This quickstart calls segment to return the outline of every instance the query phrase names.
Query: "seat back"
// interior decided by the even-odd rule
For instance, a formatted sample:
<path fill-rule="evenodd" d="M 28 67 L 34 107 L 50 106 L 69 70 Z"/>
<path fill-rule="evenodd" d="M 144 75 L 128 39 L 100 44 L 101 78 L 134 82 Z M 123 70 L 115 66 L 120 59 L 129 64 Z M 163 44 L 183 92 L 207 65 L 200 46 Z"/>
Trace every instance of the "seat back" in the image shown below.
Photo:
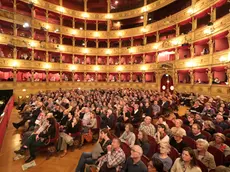
<path fill-rule="evenodd" d="M 128 144 L 127 144 L 123 142 L 121 143 L 121 147 L 124 152 L 127 158 L 128 157 L 131 155 L 131 149 Z"/>
<path fill-rule="evenodd" d="M 187 136 L 185 136 L 184 135 L 183 140 L 185 144 L 193 149 L 196 149 L 196 141 L 191 138 Z"/>
<path fill-rule="evenodd" d="M 209 171 L 207 167 L 199 160 L 197 158 L 196 162 L 197 160 L 197 164 L 200 168 L 202 172 L 208 172 Z"/>
<path fill-rule="evenodd" d="M 50 139 L 50 143 L 48 144 L 55 143 L 58 141 L 59 135 L 59 124 L 55 119 L 55 125 L 54 123 L 55 127 L 55 137 Z"/>
<path fill-rule="evenodd" d="M 209 146 L 208 148 L 208 152 L 209 152 L 214 156 L 216 164 L 216 166 L 223 165 L 224 163 L 225 158 L 224 153 L 217 148 L 212 146 Z"/>
<path fill-rule="evenodd" d="M 223 130 L 220 126 L 216 125 L 215 126 L 216 132 L 223 133 Z"/>
<path fill-rule="evenodd" d="M 146 166 L 147 168 L 148 166 L 148 164 L 150 160 L 147 156 L 143 155 L 142 155 L 141 159 L 142 161 Z"/>
<path fill-rule="evenodd" d="M 170 159 L 171 158 L 173 162 L 180 156 L 179 152 L 177 151 L 178 150 L 173 147 L 172 146 L 169 154 Z"/>
<path fill-rule="evenodd" d="M 101 123 L 101 117 L 98 115 L 96 115 L 97 125 L 97 129 L 100 129 Z"/>
<path fill-rule="evenodd" d="M 166 120 L 166 122 L 170 129 L 171 128 L 175 126 L 175 124 L 170 120 Z"/>
<path fill-rule="evenodd" d="M 148 154 L 147 152 L 147 157 L 150 158 L 152 158 L 153 154 L 157 152 L 157 143 L 154 138 L 148 135 L 148 139 L 150 146 Z"/>
<path fill-rule="evenodd" d="M 190 127 L 186 125 L 182 125 L 182 127 L 186 132 L 187 135 L 192 132 L 192 131 L 191 127 Z"/>
<path fill-rule="evenodd" d="M 212 138 L 212 136 L 209 132 L 205 131 L 201 131 L 201 134 L 204 135 L 207 141 L 210 142 Z"/>
<path fill-rule="evenodd" d="M 227 129 L 223 131 L 223 133 L 225 136 L 230 133 L 230 129 Z"/>

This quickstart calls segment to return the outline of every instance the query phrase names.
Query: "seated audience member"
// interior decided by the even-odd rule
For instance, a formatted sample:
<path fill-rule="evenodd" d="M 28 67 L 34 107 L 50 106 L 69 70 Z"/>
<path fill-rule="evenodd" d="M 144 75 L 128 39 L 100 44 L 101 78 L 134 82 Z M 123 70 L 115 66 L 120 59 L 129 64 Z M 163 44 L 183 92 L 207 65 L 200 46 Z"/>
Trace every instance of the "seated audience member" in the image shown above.
<path fill-rule="evenodd" d="M 155 153 L 153 156 L 153 160 L 154 158 L 156 159 L 160 159 L 163 163 L 164 167 L 164 171 L 169 171 L 173 163 L 171 158 L 168 155 L 170 151 L 171 147 L 169 143 L 160 143 L 160 149 L 159 147 L 160 153 Z"/>
<path fill-rule="evenodd" d="M 175 148 L 176 148 L 179 153 L 182 153 L 182 150 L 186 147 L 187 147 L 186 143 L 183 142 L 184 131 L 183 128 L 177 128 L 177 130 L 174 130 L 172 133 L 173 137 L 170 139 L 170 145 Z"/>
<path fill-rule="evenodd" d="M 224 130 L 228 129 L 230 127 L 228 125 L 224 120 L 223 116 L 221 114 L 217 114 L 216 119 L 214 122 L 214 124 L 220 127 Z"/>
<path fill-rule="evenodd" d="M 131 149 L 131 154 L 129 158 L 128 157 L 124 166 L 121 170 L 121 172 L 147 172 L 147 168 L 145 164 L 141 161 L 141 158 L 143 154 L 143 152 L 142 148 L 138 145 L 134 145 Z"/>
<path fill-rule="evenodd" d="M 35 133 L 30 136 L 26 142 L 17 153 L 24 152 L 24 150 L 28 149 L 30 154 L 30 157 L 24 162 L 27 163 L 28 163 L 32 161 L 36 158 L 35 153 L 37 147 L 45 146 L 48 140 L 54 138 L 55 136 L 56 129 L 55 128 L 55 119 L 53 118 L 48 118 L 47 120 L 48 124 L 45 130 L 42 132 L 38 134 Z"/>
<path fill-rule="evenodd" d="M 183 136 L 186 136 L 186 131 L 182 128 L 183 122 L 181 119 L 177 119 L 173 122 L 175 123 L 175 127 L 172 127 L 171 130 L 172 135 L 174 133 L 179 129 L 182 134 L 183 132 Z"/>
<path fill-rule="evenodd" d="M 212 135 L 216 133 L 216 131 L 215 126 L 213 122 L 209 120 L 205 120 L 207 121 L 204 121 L 203 130 L 211 134 Z"/>
<path fill-rule="evenodd" d="M 195 119 L 195 115 L 191 113 L 191 115 L 190 113 L 187 117 L 187 120 L 185 121 L 185 125 L 187 125 L 191 127 L 192 127 L 192 125 L 196 122 Z"/>
<path fill-rule="evenodd" d="M 99 138 L 97 143 L 95 145 L 92 151 L 93 152 L 84 152 L 82 153 L 76 169 L 75 171 L 78 172 L 84 172 L 85 168 L 85 164 L 86 164 L 90 165 L 95 164 L 98 158 L 107 153 L 107 146 L 111 144 L 111 141 L 108 136 L 109 132 L 109 130 L 107 129 L 102 129 L 100 132 Z"/>
<path fill-rule="evenodd" d="M 133 114 L 131 118 L 131 123 L 134 124 L 138 123 L 142 121 L 142 113 L 139 108 L 139 106 L 136 102 L 134 105 L 134 110 Z"/>
<path fill-rule="evenodd" d="M 148 137 L 146 133 L 144 131 L 140 130 L 138 133 L 137 137 L 136 142 L 135 144 L 140 146 L 142 148 L 144 156 L 145 155 L 147 155 L 149 151 L 150 147 L 150 144 L 148 142 Z"/>
<path fill-rule="evenodd" d="M 121 143 L 120 139 L 116 138 L 114 138 L 111 145 L 107 146 L 107 154 L 101 157 L 97 160 L 98 162 L 97 171 L 101 172 L 105 172 L 120 171 L 121 167 L 125 161 L 126 159 L 125 154 L 121 148 L 121 146 L 120 148 Z"/>
<path fill-rule="evenodd" d="M 201 134 L 201 128 L 200 124 L 196 123 L 195 122 L 192 126 L 192 131 L 189 135 L 189 137 L 190 137 L 195 140 L 202 139 L 204 139 L 205 138 L 203 134 Z"/>
<path fill-rule="evenodd" d="M 113 116 L 112 111 L 113 110 L 109 109 L 107 110 L 107 114 L 103 116 L 102 117 L 101 125 L 101 129 L 106 128 L 108 128 L 109 126 L 110 130 L 113 126 L 114 121 L 115 123 L 114 118 L 114 114 Z"/>
<path fill-rule="evenodd" d="M 146 134 L 151 136 L 154 137 L 156 129 L 155 128 L 153 124 L 151 123 L 152 121 L 151 117 L 147 116 L 146 116 L 144 120 L 145 121 L 141 123 L 139 128 L 139 132 L 141 130 L 145 132 Z"/>
<path fill-rule="evenodd" d="M 230 172 L 230 168 L 228 167 L 226 167 L 222 165 L 217 167 L 216 166 L 215 172 Z"/>
<path fill-rule="evenodd" d="M 149 161 L 148 166 L 148 172 L 166 172 L 163 170 L 164 166 L 161 160 L 159 159 L 153 158 L 153 159 Z"/>
<path fill-rule="evenodd" d="M 94 112 L 91 112 L 90 115 L 90 120 L 88 124 L 85 124 L 85 126 L 83 126 L 81 138 L 81 145 L 80 143 L 79 148 L 81 148 L 83 146 L 84 142 L 85 139 L 87 142 L 91 142 L 93 138 L 93 134 L 91 130 L 92 129 L 93 129 L 97 128 L 97 124 L 96 115 Z"/>
<path fill-rule="evenodd" d="M 228 120 L 229 112 L 229 110 L 227 110 L 227 112 L 223 109 L 225 108 L 221 106 L 222 107 L 219 107 L 218 115 L 219 114 L 221 114 L 223 116 L 224 120 Z M 225 106 L 224 103 L 223 106 Z"/>
<path fill-rule="evenodd" d="M 211 117 L 215 115 L 215 113 L 214 109 L 211 108 L 211 104 L 210 103 L 206 103 L 204 108 L 202 112 L 203 115 L 206 115 Z"/>
<path fill-rule="evenodd" d="M 23 119 L 18 123 L 13 123 L 13 126 L 17 129 L 22 126 L 24 126 L 26 122 L 29 122 L 29 126 L 34 126 L 35 124 L 35 122 L 38 116 L 41 112 L 41 108 L 43 105 L 43 103 L 42 102 L 38 102 L 35 107 L 31 114 L 29 114 L 23 117 Z"/>
<path fill-rule="evenodd" d="M 159 106 L 157 101 L 155 100 L 152 106 L 152 111 L 154 119 L 156 116 L 157 118 L 157 116 L 160 112 L 161 108 L 160 110 L 160 106 Z"/>
<path fill-rule="evenodd" d="M 187 147 L 185 148 L 184 148 L 182 152 L 181 157 L 176 159 L 171 169 L 171 172 L 202 172 L 200 168 L 197 166 L 195 153 L 194 152 L 191 148 Z"/>
<path fill-rule="evenodd" d="M 214 156 L 210 153 L 208 151 L 209 144 L 206 140 L 202 139 L 198 139 L 196 142 L 197 149 L 195 150 L 194 151 L 195 154 L 197 159 L 198 159 L 209 169 L 207 170 L 212 170 L 213 168 L 213 171 L 216 167 Z"/>
<path fill-rule="evenodd" d="M 196 111 L 195 118 L 196 123 L 198 123 L 202 125 L 203 127 L 204 121 L 205 120 L 203 120 L 201 115 L 198 111 L 197 113 Z"/>
<path fill-rule="evenodd" d="M 123 131 L 125 127 L 125 123 L 130 122 L 130 117 L 131 119 L 130 113 L 127 107 L 128 106 L 124 106 L 123 108 L 123 112 L 120 112 L 122 113 L 118 116 L 116 125 L 115 129 L 115 133 L 117 137 L 119 137 L 121 132 L 122 129 Z"/>
<path fill-rule="evenodd" d="M 124 133 L 121 135 L 119 139 L 122 141 L 120 142 L 123 142 L 127 144 L 131 147 L 135 144 L 136 137 L 134 133 L 133 132 L 133 128 L 132 124 L 126 124 Z"/>
<path fill-rule="evenodd" d="M 199 112 L 201 113 L 203 110 L 203 108 L 200 104 L 198 100 L 196 100 L 193 105 L 190 109 L 190 111 L 194 111 Z"/>
<path fill-rule="evenodd" d="M 163 97 L 162 100 L 161 106 L 162 110 L 162 114 L 164 114 L 168 113 L 170 104 L 167 98 L 165 97 Z"/>
<path fill-rule="evenodd" d="M 87 106 L 85 109 L 84 107 L 81 111 L 81 114 L 84 110 L 84 114 L 82 120 L 82 125 L 85 126 L 90 122 L 90 114 L 91 116 L 90 110 Z M 81 116 L 80 117 L 81 119 Z"/>
<path fill-rule="evenodd" d="M 81 124 L 78 118 L 72 117 L 71 120 L 68 121 L 65 129 L 65 132 L 60 132 L 60 150 L 63 151 L 63 154 L 60 156 L 63 157 L 67 154 L 67 145 L 72 146 L 74 141 L 73 138 L 72 136 L 71 138 L 71 135 L 81 131 L 80 130 Z"/>
<path fill-rule="evenodd" d="M 230 155 L 230 147 L 224 143 L 226 139 L 225 135 L 224 135 L 221 133 L 216 133 L 215 135 L 214 133 L 214 138 L 215 140 L 210 142 L 209 145 L 212 146 L 216 147 L 218 149 L 223 152 L 225 156 L 226 156 Z"/>
<path fill-rule="evenodd" d="M 151 118 L 152 114 L 152 108 L 149 103 L 150 102 L 146 102 L 144 107 L 143 110 L 143 115 L 148 116 L 150 116 Z"/>
<path fill-rule="evenodd" d="M 163 143 L 169 143 L 169 137 L 166 132 L 166 128 L 164 124 L 158 124 L 157 129 L 157 131 L 155 135 L 154 136 L 155 139 L 158 144 Z"/>

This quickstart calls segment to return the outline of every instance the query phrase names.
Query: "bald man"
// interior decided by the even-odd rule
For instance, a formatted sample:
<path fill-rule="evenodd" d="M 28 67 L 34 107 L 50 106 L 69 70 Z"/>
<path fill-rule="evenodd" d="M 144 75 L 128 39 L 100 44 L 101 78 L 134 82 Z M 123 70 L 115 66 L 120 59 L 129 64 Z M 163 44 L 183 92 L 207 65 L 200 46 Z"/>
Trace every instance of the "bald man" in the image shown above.
<path fill-rule="evenodd" d="M 145 164 L 141 161 L 141 158 L 143 154 L 143 152 L 142 148 L 138 145 L 134 145 L 131 149 L 131 155 L 127 160 L 124 166 L 121 171 L 122 172 L 147 172 L 147 168 Z"/>

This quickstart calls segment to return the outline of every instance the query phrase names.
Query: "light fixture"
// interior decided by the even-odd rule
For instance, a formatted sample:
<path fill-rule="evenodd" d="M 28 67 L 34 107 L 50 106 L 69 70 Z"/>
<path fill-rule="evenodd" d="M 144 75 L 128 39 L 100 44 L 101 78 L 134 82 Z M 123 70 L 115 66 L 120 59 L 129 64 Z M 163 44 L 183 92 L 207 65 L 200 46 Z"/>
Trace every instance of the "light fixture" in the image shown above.
<path fill-rule="evenodd" d="M 135 52 L 135 49 L 131 47 L 129 50 L 129 53 L 132 54 Z"/>
<path fill-rule="evenodd" d="M 22 89 L 23 92 L 26 92 L 26 89 Z"/>
<path fill-rule="evenodd" d="M 71 71 L 75 71 L 76 70 L 76 66 L 75 65 L 71 65 L 70 68 Z"/>
<path fill-rule="evenodd" d="M 29 43 L 29 46 L 33 48 L 36 47 L 37 43 L 33 41 Z"/>
<path fill-rule="evenodd" d="M 22 96 L 17 97 L 20 99 L 21 99 L 24 97 Z"/>
<path fill-rule="evenodd" d="M 116 0 L 115 3 L 116 5 L 120 2 Z"/>
<path fill-rule="evenodd" d="M 63 7 L 59 7 L 59 11 L 62 13 L 66 12 L 65 11 L 65 8 Z"/>
<path fill-rule="evenodd" d="M 56 33 L 60 31 L 61 30 L 57 29 L 54 31 Z"/>
<path fill-rule="evenodd" d="M 164 56 L 174 54 L 176 53 L 173 51 L 163 51 L 165 52 L 161 52 L 157 55 L 160 56 Z"/>
<path fill-rule="evenodd" d="M 155 50 L 159 48 L 159 45 L 157 44 L 153 46 L 153 50 L 154 48 Z"/>
<path fill-rule="evenodd" d="M 77 33 L 77 31 L 76 30 L 72 30 L 71 34 L 74 35 L 78 34 Z"/>
<path fill-rule="evenodd" d="M 120 31 L 118 33 L 119 38 L 120 37 L 124 34 Z"/>
<path fill-rule="evenodd" d="M 99 36 L 99 32 L 95 32 L 94 35 L 94 37 L 98 38 Z"/>
<path fill-rule="evenodd" d="M 112 14 L 106 14 L 105 18 L 107 19 L 111 19 L 113 17 Z"/>
<path fill-rule="evenodd" d="M 150 21 L 153 19 L 151 18 L 147 19 Z"/>
<path fill-rule="evenodd" d="M 175 46 L 180 44 L 180 41 L 177 39 L 175 39 L 170 42 Z"/>
<path fill-rule="evenodd" d="M 82 46 L 85 46 L 85 43 L 83 41 Z"/>
<path fill-rule="evenodd" d="M 82 26 L 81 28 L 80 26 L 80 30 L 83 30 Z"/>
<path fill-rule="evenodd" d="M 50 64 L 46 63 L 44 66 L 45 69 L 50 69 L 51 68 Z"/>
<path fill-rule="evenodd" d="M 162 89 L 165 90 L 166 88 L 165 84 L 164 86 L 163 84 Z"/>
<path fill-rule="evenodd" d="M 208 28 L 204 30 L 204 34 L 208 35 L 214 32 L 215 28 L 214 30 L 214 27 L 210 26 L 212 27 L 209 26 Z"/>
<path fill-rule="evenodd" d="M 142 7 L 142 12 L 147 12 L 148 10 L 147 6 L 143 6 L 145 7 Z"/>
<path fill-rule="evenodd" d="M 87 13 L 82 13 L 82 17 L 84 18 L 88 18 L 89 16 L 89 14 Z"/>
<path fill-rule="evenodd" d="M 111 50 L 109 49 L 106 50 L 106 55 L 110 55 L 111 54 Z"/>
<path fill-rule="evenodd" d="M 170 75 L 166 74 L 164 75 L 167 77 Z"/>
<path fill-rule="evenodd" d="M 192 61 L 190 61 L 186 63 L 186 66 L 189 67 L 194 67 L 195 65 L 196 64 Z"/>
<path fill-rule="evenodd" d="M 165 82 L 169 83 L 171 81 L 168 80 Z"/>
<path fill-rule="evenodd" d="M 50 25 L 48 24 L 46 24 L 45 27 L 46 30 L 49 30 L 50 29 Z"/>
<path fill-rule="evenodd" d="M 170 90 L 173 91 L 174 90 L 174 86 L 170 86 Z"/>
<path fill-rule="evenodd" d="M 26 98 L 28 99 L 30 96 L 27 95 Z"/>
<path fill-rule="evenodd" d="M 13 61 L 12 63 L 12 67 L 14 67 L 14 68 L 18 66 L 18 62 L 17 61 Z"/>
<path fill-rule="evenodd" d="M 144 71 L 148 70 L 147 69 L 146 66 L 141 66 L 141 70 Z"/>
<path fill-rule="evenodd" d="M 147 30 L 146 28 L 142 28 L 141 30 L 144 34 L 145 32 L 146 34 Z"/>
<path fill-rule="evenodd" d="M 94 72 L 95 70 L 96 72 L 100 70 L 99 66 L 95 66 L 94 68 Z"/>
<path fill-rule="evenodd" d="M 223 56 L 222 55 L 219 59 L 220 62 L 227 62 L 227 57 Z"/>
<path fill-rule="evenodd" d="M 83 48 L 83 53 L 86 54 L 88 54 L 89 50 L 85 48 L 84 50 Z"/>
<path fill-rule="evenodd" d="M 123 67 L 122 66 L 118 66 L 117 69 L 117 71 L 122 71 L 123 69 Z"/>
<path fill-rule="evenodd" d="M 144 19 L 144 16 L 141 16 L 140 19 Z"/>
<path fill-rule="evenodd" d="M 30 27 L 29 22 L 28 24 L 27 22 L 23 24 L 23 28 L 29 28 Z"/>
<path fill-rule="evenodd" d="M 194 12 L 195 11 L 191 8 L 189 8 L 187 12 L 189 14 L 193 14 Z"/>
<path fill-rule="evenodd" d="M 64 51 L 65 49 L 65 47 L 61 45 L 58 47 L 60 51 Z"/>

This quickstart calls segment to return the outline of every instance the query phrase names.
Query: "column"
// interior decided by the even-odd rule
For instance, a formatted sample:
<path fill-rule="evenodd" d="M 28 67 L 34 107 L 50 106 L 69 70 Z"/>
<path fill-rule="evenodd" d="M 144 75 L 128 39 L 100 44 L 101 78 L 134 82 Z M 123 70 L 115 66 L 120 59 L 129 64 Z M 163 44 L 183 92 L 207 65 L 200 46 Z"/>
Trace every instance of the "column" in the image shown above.
<path fill-rule="evenodd" d="M 212 5 L 211 9 L 210 18 L 211 18 L 211 22 L 215 22 L 216 20 L 216 7 L 215 9 Z"/>
<path fill-rule="evenodd" d="M 87 73 L 85 71 L 84 73 L 84 82 L 86 82 L 86 77 Z"/>
<path fill-rule="evenodd" d="M 14 47 L 13 50 L 13 59 L 17 59 L 17 51 L 18 51 L 16 47 Z"/>
<path fill-rule="evenodd" d="M 194 49 L 194 44 L 191 44 L 190 49 L 190 53 L 192 58 L 193 58 L 195 54 Z"/>
<path fill-rule="evenodd" d="M 98 74 L 99 73 L 95 72 L 95 80 L 97 83 L 98 79 Z"/>
<path fill-rule="evenodd" d="M 111 8 L 110 10 L 111 6 L 111 0 L 107 0 L 107 12 L 109 15 Z M 111 19 L 108 19 L 107 22 L 107 31 L 111 31 L 110 30 Z"/>
<path fill-rule="evenodd" d="M 72 82 L 74 82 L 74 72 L 72 70 Z"/>
<path fill-rule="evenodd" d="M 63 74 L 61 70 L 60 73 L 60 82 L 63 82 Z"/>
<path fill-rule="evenodd" d="M 175 81 L 175 85 L 179 84 L 178 83 L 178 72 L 176 70 L 174 74 Z"/>
<path fill-rule="evenodd" d="M 84 10 L 86 13 L 87 9 L 87 1 L 89 0 L 84 0 Z"/>
<path fill-rule="evenodd" d="M 60 63 L 62 63 L 62 53 L 60 51 Z"/>
<path fill-rule="evenodd" d="M 130 72 L 130 82 L 133 82 L 133 72 Z"/>
<path fill-rule="evenodd" d="M 175 48 L 175 59 L 178 60 L 179 60 L 179 55 L 178 48 Z"/>
<path fill-rule="evenodd" d="M 106 76 L 106 81 L 109 82 L 109 73 L 107 71 Z"/>
<path fill-rule="evenodd" d="M 30 81 L 34 82 L 34 70 L 31 70 L 32 78 L 32 80 Z"/>
<path fill-rule="evenodd" d="M 47 49 L 46 52 L 46 62 L 49 62 L 49 54 Z"/>
<path fill-rule="evenodd" d="M 146 56 L 145 53 L 142 57 L 143 63 L 144 65 L 146 61 Z"/>
<path fill-rule="evenodd" d="M 176 36 L 179 36 L 180 34 L 180 27 L 178 23 L 176 25 Z"/>
<path fill-rule="evenodd" d="M 228 83 L 230 83 L 230 68 L 228 68 L 227 71 Z"/>
<path fill-rule="evenodd" d="M 33 40 L 35 35 L 33 34 L 35 34 L 34 31 L 34 21 L 35 13 L 34 6 L 32 6 L 31 11 L 31 35 Z"/>
<path fill-rule="evenodd" d="M 31 60 L 34 61 L 34 56 L 35 52 L 34 54 L 34 48 L 32 48 L 31 55 Z"/>
<path fill-rule="evenodd" d="M 212 38 L 210 38 L 208 43 L 209 47 L 209 50 L 210 54 L 213 54 L 214 50 L 214 40 L 213 42 Z"/>
<path fill-rule="evenodd" d="M 46 70 L 46 82 L 49 82 L 48 74 L 48 70 Z"/>
<path fill-rule="evenodd" d="M 17 80 L 17 69 L 13 69 L 13 82 L 16 82 Z"/>
<path fill-rule="evenodd" d="M 190 70 L 189 72 L 190 76 L 191 84 L 194 85 L 194 75 L 193 70 Z"/>
<path fill-rule="evenodd" d="M 160 35 L 158 30 L 156 33 L 156 42 L 159 42 Z"/>
<path fill-rule="evenodd" d="M 60 7 L 61 6 L 63 6 L 63 0 L 59 0 Z"/>
<path fill-rule="evenodd" d="M 119 71 L 118 76 L 118 82 L 121 82 L 121 73 Z"/>
<path fill-rule="evenodd" d="M 208 75 L 209 85 L 212 85 L 213 78 L 213 74 L 210 68 L 208 71 Z"/>
<path fill-rule="evenodd" d="M 193 17 L 192 18 L 192 31 L 195 31 L 197 28 L 197 19 Z"/>
<path fill-rule="evenodd" d="M 145 83 L 145 72 L 142 72 L 142 82 Z"/>
<path fill-rule="evenodd" d="M 228 35 L 227 36 L 229 46 L 230 44 L 230 30 L 228 30 Z M 230 50 L 230 45 L 229 48 Z"/>

